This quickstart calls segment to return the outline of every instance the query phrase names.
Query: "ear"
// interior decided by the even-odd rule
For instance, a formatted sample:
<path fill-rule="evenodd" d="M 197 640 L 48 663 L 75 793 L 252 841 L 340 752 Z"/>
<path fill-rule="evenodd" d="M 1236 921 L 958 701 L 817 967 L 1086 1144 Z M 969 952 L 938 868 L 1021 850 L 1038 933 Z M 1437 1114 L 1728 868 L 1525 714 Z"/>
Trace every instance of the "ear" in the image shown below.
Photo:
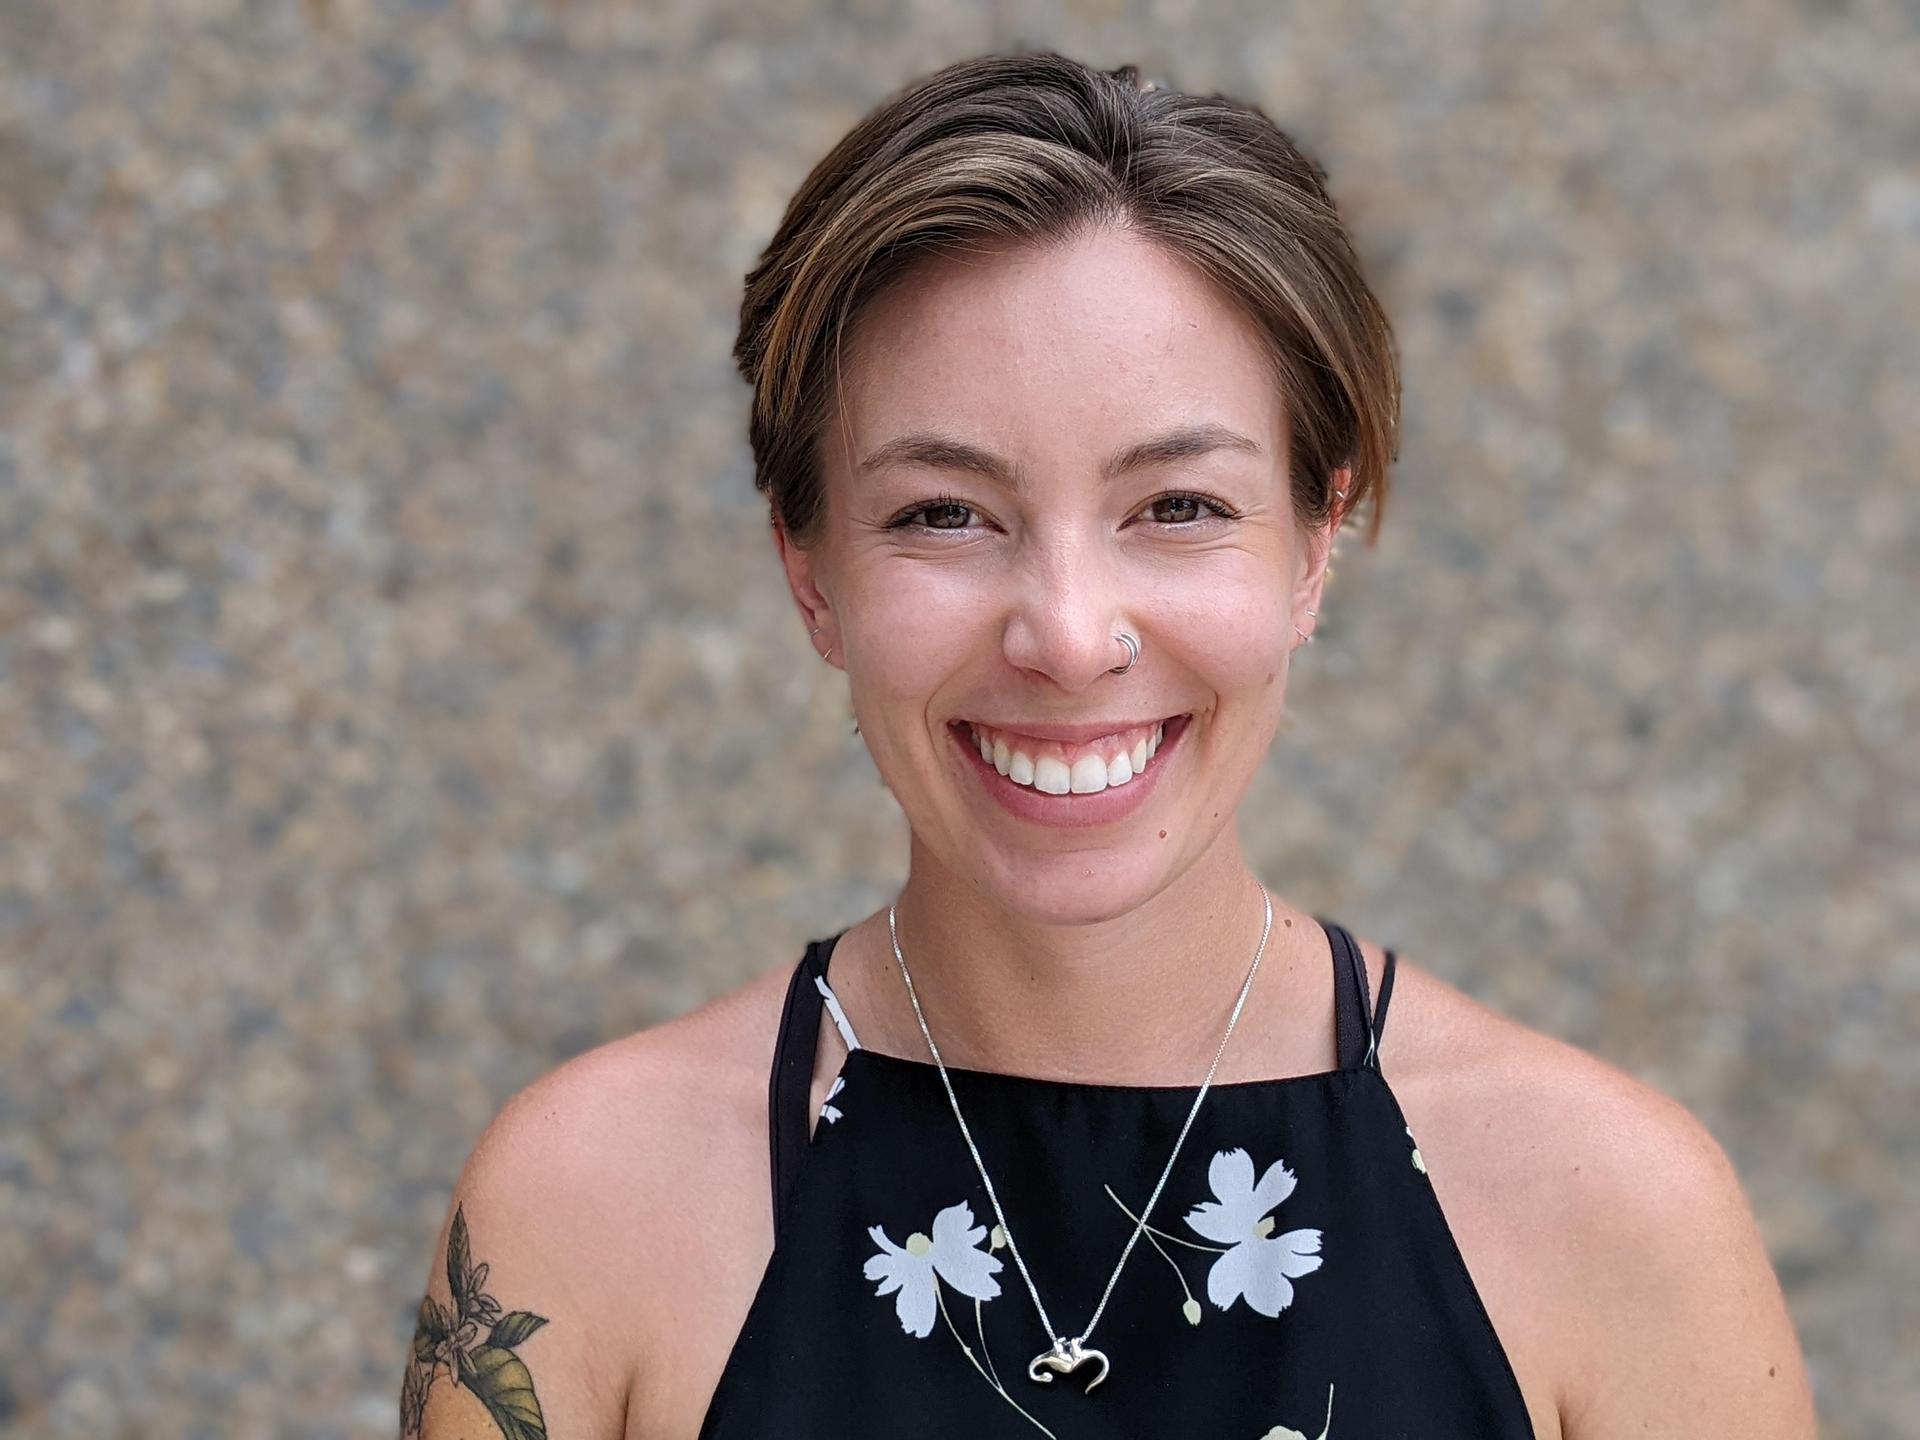
<path fill-rule="evenodd" d="M 776 515 L 771 524 L 776 549 L 794 599 L 808 631 L 818 629 L 819 633 L 808 638 L 816 654 L 827 656 L 829 663 L 843 669 L 844 652 L 840 644 L 837 620 L 825 595 L 820 588 L 816 553 L 797 545 L 787 532 L 782 521 Z"/>
<path fill-rule="evenodd" d="M 1338 534 L 1352 505 L 1351 494 L 1343 498 L 1339 492 L 1350 492 L 1353 484 L 1351 467 L 1343 467 L 1332 474 L 1332 488 L 1335 493 L 1331 517 L 1326 524 L 1303 532 L 1301 539 L 1304 565 L 1295 581 L 1290 601 L 1295 625 L 1307 634 L 1314 634 L 1318 617 L 1305 614 L 1309 610 L 1320 611 L 1325 586 L 1332 573 L 1331 561 Z M 1295 638 L 1299 645 L 1306 643 Z"/>

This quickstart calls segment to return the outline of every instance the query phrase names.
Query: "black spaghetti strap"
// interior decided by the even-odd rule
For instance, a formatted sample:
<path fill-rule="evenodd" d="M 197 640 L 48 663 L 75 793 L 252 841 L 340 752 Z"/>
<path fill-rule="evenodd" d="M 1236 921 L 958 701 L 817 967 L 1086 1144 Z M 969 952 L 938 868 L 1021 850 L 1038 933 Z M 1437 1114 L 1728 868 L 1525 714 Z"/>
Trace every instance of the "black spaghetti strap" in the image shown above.
<path fill-rule="evenodd" d="M 1359 1068 L 1367 1057 L 1370 1033 L 1368 986 L 1364 961 L 1357 945 L 1345 927 L 1319 916 L 1314 916 L 1328 936 L 1334 971 L 1336 1043 L 1336 1064 L 1342 1070 Z"/>
<path fill-rule="evenodd" d="M 813 979 L 825 971 L 821 963 L 821 946 L 832 942 L 811 941 L 796 966 L 788 986 L 779 1025 L 769 1083 L 769 1133 L 773 1215 L 776 1239 L 788 1196 L 792 1193 L 809 1137 L 808 1106 L 823 998 Z"/>
<path fill-rule="evenodd" d="M 1370 1039 L 1373 1009 L 1367 967 L 1363 951 L 1352 933 L 1343 929 L 1350 964 L 1353 972 L 1355 986 L 1359 999 L 1360 1012 L 1363 1017 L 1362 1033 Z"/>
<path fill-rule="evenodd" d="M 1385 952 L 1383 973 L 1378 1003 L 1374 1012 L 1372 1028 L 1372 1063 L 1378 1068 L 1377 1052 L 1383 1033 L 1394 985 L 1397 963 L 1395 952 L 1388 948 Z"/>

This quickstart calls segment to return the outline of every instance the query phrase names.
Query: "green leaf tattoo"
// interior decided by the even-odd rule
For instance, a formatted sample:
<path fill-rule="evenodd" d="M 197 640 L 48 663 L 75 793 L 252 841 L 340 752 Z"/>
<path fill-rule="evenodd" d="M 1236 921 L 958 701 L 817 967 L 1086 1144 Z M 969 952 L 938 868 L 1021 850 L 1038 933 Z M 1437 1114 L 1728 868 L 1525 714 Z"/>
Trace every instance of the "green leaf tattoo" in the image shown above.
<path fill-rule="evenodd" d="M 525 1311 L 514 1311 L 496 1323 L 487 1343 L 495 1347 L 511 1349 L 517 1346 L 547 1322 L 544 1318 Z"/>
<path fill-rule="evenodd" d="M 485 1407 L 505 1440 L 547 1440 L 545 1421 L 526 1365 L 514 1351 L 546 1323 L 546 1318 L 521 1309 L 503 1314 L 502 1306 L 484 1289 L 490 1269 L 488 1263 L 473 1264 L 463 1207 L 456 1207 L 447 1247 L 446 1274 L 453 1302 L 451 1309 L 427 1295 L 421 1302 L 399 1403 L 402 1440 L 420 1435 L 429 1397 L 443 1370 L 451 1386 L 467 1388 Z"/>
<path fill-rule="evenodd" d="M 465 1292 L 469 1270 L 470 1251 L 468 1231 L 464 1221 L 463 1208 L 456 1210 L 456 1216 L 450 1236 L 446 1260 L 446 1273 L 452 1298 L 456 1306 L 460 1306 Z"/>
<path fill-rule="evenodd" d="M 474 1374 L 469 1383 L 487 1407 L 508 1440 L 545 1440 L 546 1431 L 540 1407 L 534 1394 L 531 1378 L 526 1366 L 507 1348 L 483 1347 L 473 1353 Z"/>

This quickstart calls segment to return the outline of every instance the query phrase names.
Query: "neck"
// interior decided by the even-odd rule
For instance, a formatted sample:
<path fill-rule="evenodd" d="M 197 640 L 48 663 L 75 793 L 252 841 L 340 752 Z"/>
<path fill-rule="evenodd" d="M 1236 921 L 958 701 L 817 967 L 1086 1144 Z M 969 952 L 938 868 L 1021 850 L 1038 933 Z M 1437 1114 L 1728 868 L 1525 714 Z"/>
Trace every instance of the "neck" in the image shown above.
<path fill-rule="evenodd" d="M 915 847 L 913 868 L 894 905 L 897 941 L 940 1057 L 949 1066 L 1088 1083 L 1193 1085 L 1200 1082 L 1216 1052 L 1261 942 L 1266 913 L 1263 885 L 1245 864 L 1230 826 L 1218 846 L 1142 904 L 1121 914 L 1080 923 L 1048 924 L 1010 910 Z M 1272 923 L 1248 999 L 1214 1074 L 1215 1083 L 1325 1067 L 1317 1051 L 1330 1025 L 1324 943 L 1313 920 L 1274 896 Z M 931 1059 L 895 958 L 885 909 L 854 927 L 840 945 L 854 952 L 833 964 L 858 999 L 862 1043 L 883 1053 Z"/>

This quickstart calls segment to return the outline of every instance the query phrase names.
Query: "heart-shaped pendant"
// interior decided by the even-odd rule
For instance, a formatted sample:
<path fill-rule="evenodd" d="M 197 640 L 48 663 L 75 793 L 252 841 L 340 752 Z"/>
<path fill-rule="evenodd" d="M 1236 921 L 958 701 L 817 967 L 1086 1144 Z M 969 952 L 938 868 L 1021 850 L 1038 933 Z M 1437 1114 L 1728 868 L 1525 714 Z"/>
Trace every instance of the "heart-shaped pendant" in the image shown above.
<path fill-rule="evenodd" d="M 1050 1384 L 1055 1374 L 1070 1375 L 1085 1363 L 1097 1362 L 1099 1371 L 1084 1389 L 1088 1393 L 1107 1376 L 1110 1362 L 1102 1351 L 1082 1346 L 1080 1339 L 1056 1338 L 1052 1347 L 1038 1355 L 1031 1361 L 1027 1372 L 1031 1380 Z"/>

